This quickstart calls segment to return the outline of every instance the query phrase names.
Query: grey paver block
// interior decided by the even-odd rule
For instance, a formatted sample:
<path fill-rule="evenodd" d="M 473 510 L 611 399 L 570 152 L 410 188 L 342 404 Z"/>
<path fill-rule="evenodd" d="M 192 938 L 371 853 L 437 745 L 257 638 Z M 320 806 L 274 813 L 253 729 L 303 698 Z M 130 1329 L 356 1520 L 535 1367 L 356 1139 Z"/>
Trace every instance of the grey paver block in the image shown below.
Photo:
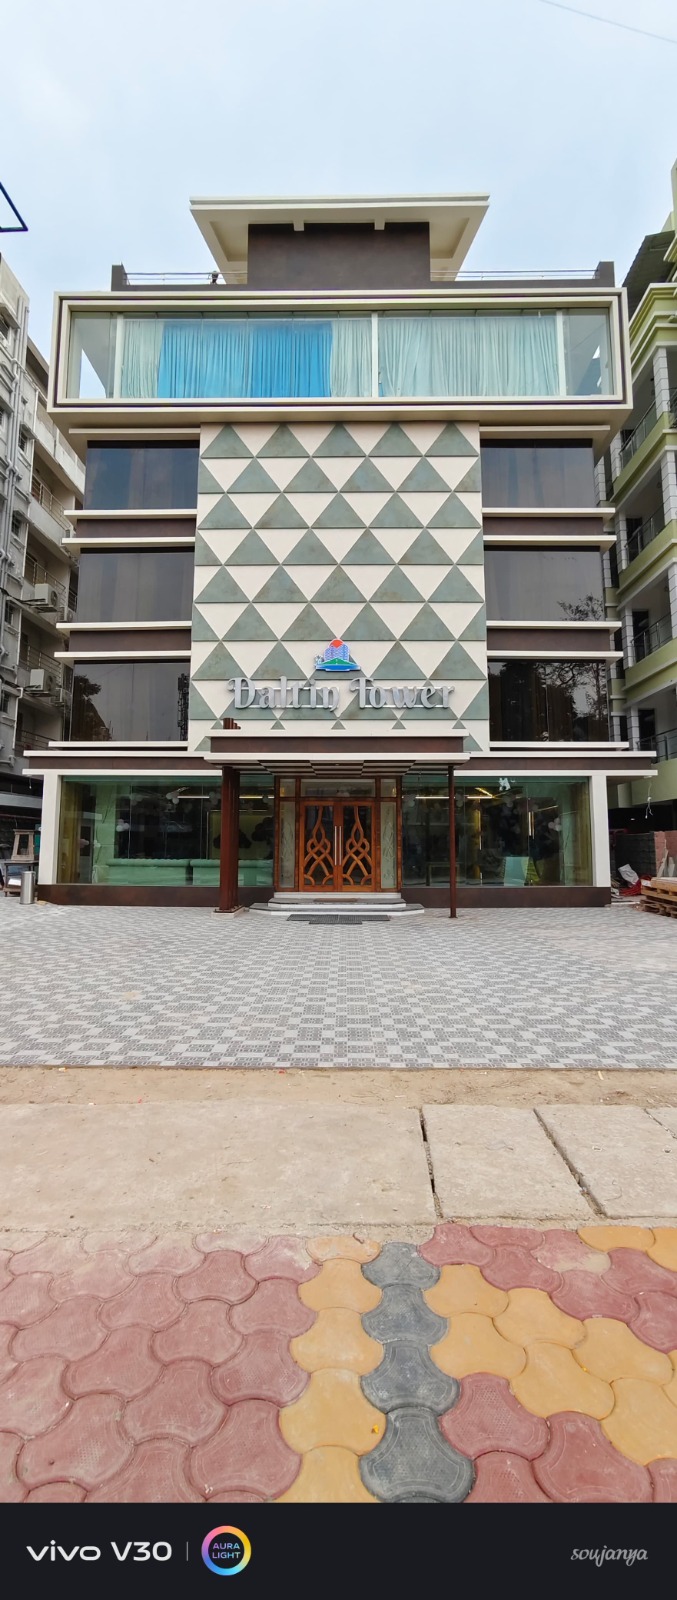
<path fill-rule="evenodd" d="M 439 1278 L 439 1269 L 424 1259 L 413 1244 L 390 1241 L 383 1245 L 380 1255 L 373 1261 L 363 1266 L 363 1274 L 370 1282 L 381 1287 L 398 1284 L 421 1289 L 433 1286 Z"/>
<path fill-rule="evenodd" d="M 131 1107 L 56 1105 L 3 1106 L 0 1124 L 0 1213 L 6 1226 L 113 1227 L 139 1221 L 166 1226 L 244 1223 L 271 1231 L 286 1226 L 409 1224 L 432 1224 L 434 1211 L 427 1164 L 417 1112 L 403 1107 L 381 1110 L 362 1105 L 282 1104 L 240 1099 L 220 1102 L 148 1103 Z"/>
<path fill-rule="evenodd" d="M 607 1217 L 674 1217 L 677 1213 L 677 1141 L 669 1130 L 646 1112 L 635 1107 L 585 1106 L 557 1106 L 543 1108 L 541 1112 L 544 1121 L 599 1208 Z"/>
<path fill-rule="evenodd" d="M 384 1343 L 391 1341 L 412 1342 L 418 1344 L 431 1345 L 441 1339 L 447 1330 L 447 1320 L 439 1316 L 428 1307 L 419 1290 L 398 1284 L 384 1288 L 380 1305 L 363 1316 L 363 1325 L 370 1336 Z"/>
<path fill-rule="evenodd" d="M 445 1217 L 530 1218 L 591 1218 L 591 1209 L 570 1171 L 532 1111 L 508 1107 L 443 1105 L 423 1107 L 433 1169 L 435 1188 Z"/>
<path fill-rule="evenodd" d="M 374 1451 L 361 1457 L 360 1468 L 365 1485 L 371 1492 L 387 1502 L 399 1502 L 416 1498 L 439 1502 L 458 1502 L 464 1499 L 473 1485 L 474 1471 L 471 1461 L 447 1443 L 440 1432 L 435 1415 L 424 1407 L 406 1407 L 389 1413 L 384 1436 Z"/>
<path fill-rule="evenodd" d="M 374 1371 L 362 1378 L 362 1388 L 368 1399 L 382 1411 L 387 1412 L 408 1405 L 421 1405 L 438 1415 L 451 1408 L 459 1398 L 460 1386 L 457 1380 L 447 1376 L 435 1365 L 427 1349 L 412 1343 L 396 1341 L 387 1346 L 382 1362 Z"/>

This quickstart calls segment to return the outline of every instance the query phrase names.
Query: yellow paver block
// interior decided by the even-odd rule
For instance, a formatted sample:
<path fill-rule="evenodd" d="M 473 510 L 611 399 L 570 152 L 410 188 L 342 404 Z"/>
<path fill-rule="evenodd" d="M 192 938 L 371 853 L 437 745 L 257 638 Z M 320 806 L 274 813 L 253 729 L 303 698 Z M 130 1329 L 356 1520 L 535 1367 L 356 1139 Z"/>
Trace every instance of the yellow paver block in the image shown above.
<path fill-rule="evenodd" d="M 281 1502 L 312 1503 L 343 1503 L 364 1502 L 377 1503 L 362 1482 L 359 1472 L 358 1458 L 351 1450 L 333 1446 L 314 1449 L 304 1456 L 299 1474 L 293 1485 L 279 1497 Z"/>
<path fill-rule="evenodd" d="M 580 1239 L 594 1248 L 604 1251 L 620 1248 L 629 1248 L 649 1253 L 654 1241 L 653 1230 L 636 1226 L 591 1225 L 578 1229 Z"/>
<path fill-rule="evenodd" d="M 601 1317 L 586 1319 L 584 1337 L 574 1350 L 575 1359 L 585 1371 L 608 1382 L 622 1378 L 636 1378 L 667 1386 L 675 1375 L 670 1357 L 639 1340 L 625 1323 L 614 1319 Z"/>
<path fill-rule="evenodd" d="M 475 1313 L 461 1313 L 453 1318 L 451 1328 L 442 1340 L 431 1348 L 430 1354 L 440 1369 L 449 1375 L 460 1379 L 472 1373 L 482 1372 L 511 1379 L 522 1370 L 526 1359 L 524 1349 L 502 1337 L 489 1316 Z"/>
<path fill-rule="evenodd" d="M 320 1236 L 307 1241 L 307 1248 L 311 1258 L 317 1262 L 322 1262 L 335 1258 L 343 1258 L 365 1263 L 375 1259 L 381 1251 L 381 1246 L 377 1241 L 361 1240 L 353 1235 L 346 1234 L 338 1236 Z"/>
<path fill-rule="evenodd" d="M 670 1270 L 677 1272 L 677 1229 L 655 1227 L 653 1231 L 654 1235 L 654 1243 L 647 1253 L 659 1264 Z"/>
<path fill-rule="evenodd" d="M 468 1312 L 473 1312 L 492 1317 L 507 1309 L 508 1297 L 506 1292 L 488 1283 L 476 1265 L 453 1265 L 442 1267 L 439 1280 L 432 1288 L 424 1292 L 424 1297 L 432 1310 L 445 1317 Z"/>
<path fill-rule="evenodd" d="M 610 1385 L 583 1371 L 574 1358 L 571 1350 L 563 1345 L 538 1341 L 528 1347 L 524 1370 L 511 1381 L 512 1390 L 519 1402 L 533 1414 L 545 1418 L 562 1411 L 576 1411 L 600 1420 L 608 1415 L 614 1405 L 614 1392 Z"/>
<path fill-rule="evenodd" d="M 323 1368 L 348 1369 L 361 1374 L 372 1371 L 382 1360 L 384 1347 L 366 1333 L 362 1326 L 360 1313 L 351 1309 L 333 1307 L 319 1311 L 315 1322 L 309 1331 L 291 1340 L 290 1349 L 293 1360 L 304 1370 L 313 1372 Z"/>
<path fill-rule="evenodd" d="M 373 1449 L 384 1435 L 386 1419 L 384 1415 L 368 1402 L 362 1391 L 358 1374 L 347 1370 L 323 1369 L 312 1373 L 308 1386 L 298 1401 L 280 1411 L 279 1422 L 282 1435 L 290 1447 L 302 1455 L 320 1447 L 331 1446 L 342 1447 L 360 1455 Z"/>
<path fill-rule="evenodd" d="M 614 1382 L 615 1405 L 613 1411 L 602 1422 L 603 1429 L 613 1445 L 628 1458 L 644 1465 L 656 1459 L 677 1457 L 677 1406 L 673 1405 L 664 1389 L 653 1383 L 637 1379 L 623 1378 Z"/>
<path fill-rule="evenodd" d="M 363 1313 L 373 1308 L 380 1302 L 382 1291 L 363 1276 L 360 1263 L 350 1259 L 337 1257 L 324 1263 L 318 1276 L 299 1285 L 299 1296 L 305 1305 L 317 1311 L 333 1307 L 342 1307 Z"/>
<path fill-rule="evenodd" d="M 507 1309 L 495 1318 L 496 1326 L 501 1334 L 515 1343 L 528 1346 L 539 1340 L 571 1347 L 584 1337 L 584 1323 L 561 1311 L 544 1291 L 531 1288 L 517 1288 L 508 1292 L 509 1305 Z"/>
<path fill-rule="evenodd" d="M 665 1392 L 673 1404 L 677 1407 L 677 1350 L 670 1352 L 670 1357 L 673 1370 L 672 1376 L 669 1382 L 663 1386 Z"/>

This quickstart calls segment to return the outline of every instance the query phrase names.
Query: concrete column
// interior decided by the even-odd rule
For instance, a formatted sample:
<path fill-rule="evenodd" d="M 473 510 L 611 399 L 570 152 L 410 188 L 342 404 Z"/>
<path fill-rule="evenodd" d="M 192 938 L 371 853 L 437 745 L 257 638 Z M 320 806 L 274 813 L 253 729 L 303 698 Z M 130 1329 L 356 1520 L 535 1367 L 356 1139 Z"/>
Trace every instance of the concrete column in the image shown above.
<path fill-rule="evenodd" d="M 669 599 L 669 608 L 671 619 L 671 633 L 673 639 L 677 639 L 677 562 L 672 562 L 667 572 Z"/>
<path fill-rule="evenodd" d="M 632 619 L 632 607 L 626 606 L 620 613 L 620 619 L 622 632 L 624 661 L 626 668 L 635 664 L 634 643 Z"/>
<path fill-rule="evenodd" d="M 609 887 L 611 882 L 610 871 L 607 783 L 605 773 L 594 773 L 589 780 L 593 882 L 596 886 Z"/>
<path fill-rule="evenodd" d="M 51 884 L 57 882 L 58 860 L 58 845 L 61 789 L 61 778 L 57 773 L 49 772 L 43 779 L 43 786 L 38 883 L 43 884 Z"/>
<path fill-rule="evenodd" d="M 661 459 L 661 478 L 664 518 L 666 523 L 677 519 L 677 470 L 675 452 L 671 450 L 665 450 Z"/>
<path fill-rule="evenodd" d="M 606 500 L 606 486 L 604 460 L 602 457 L 596 464 L 594 470 L 598 503 L 603 504 Z"/>
<path fill-rule="evenodd" d="M 627 518 L 621 513 L 617 513 L 615 520 L 617 559 L 619 572 L 625 569 L 628 564 L 627 533 Z"/>
<path fill-rule="evenodd" d="M 658 417 L 669 410 L 670 398 L 670 388 L 667 351 L 666 347 L 659 347 L 653 354 L 653 375 L 656 410 Z"/>
<path fill-rule="evenodd" d="M 239 817 L 239 770 L 231 768 L 224 768 L 222 778 L 219 906 L 220 912 L 230 912 L 236 910 L 238 906 Z"/>
<path fill-rule="evenodd" d="M 612 477 L 614 483 L 621 471 L 621 440 L 619 434 L 610 443 L 609 449 Z"/>
<path fill-rule="evenodd" d="M 639 749 L 639 740 L 640 736 L 638 711 L 636 707 L 629 705 L 626 708 L 626 712 L 628 724 L 628 736 L 630 748 L 634 750 Z"/>

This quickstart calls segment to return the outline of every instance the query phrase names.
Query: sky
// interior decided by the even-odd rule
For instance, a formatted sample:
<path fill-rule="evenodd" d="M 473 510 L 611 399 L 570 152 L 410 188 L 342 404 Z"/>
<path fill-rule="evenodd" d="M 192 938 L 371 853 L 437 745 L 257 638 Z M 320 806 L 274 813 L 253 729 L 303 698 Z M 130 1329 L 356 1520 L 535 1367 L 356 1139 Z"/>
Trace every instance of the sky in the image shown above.
<path fill-rule="evenodd" d="M 622 279 L 645 233 L 660 230 L 671 207 L 670 169 L 677 156 L 677 6 L 665 0 L 576 0 L 581 9 L 675 38 L 674 46 L 575 15 L 539 0 L 219 0 L 118 0 L 110 7 L 84 0 L 0 0 L 4 37 L 14 38 L 11 70 L 3 72 L 1 179 L 30 227 L 27 235 L 0 235 L 0 249 L 31 297 L 31 337 L 49 354 L 53 291 L 109 288 L 111 263 L 122 261 L 129 271 L 203 272 L 213 263 L 188 209 L 188 197 L 488 192 L 491 206 L 465 264 L 470 270 L 585 269 L 612 258 Z"/>

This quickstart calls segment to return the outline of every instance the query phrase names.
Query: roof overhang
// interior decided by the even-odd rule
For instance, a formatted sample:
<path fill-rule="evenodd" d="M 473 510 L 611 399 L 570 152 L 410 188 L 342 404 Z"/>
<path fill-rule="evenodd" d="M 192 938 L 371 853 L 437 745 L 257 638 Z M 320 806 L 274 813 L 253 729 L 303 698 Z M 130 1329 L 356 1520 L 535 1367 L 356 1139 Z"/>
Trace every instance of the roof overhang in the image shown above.
<path fill-rule="evenodd" d="M 443 196 L 271 198 L 265 199 L 192 198 L 190 202 L 191 212 L 224 278 L 232 282 L 247 282 L 248 228 L 253 224 L 291 225 L 300 232 L 306 224 L 372 224 L 377 231 L 394 222 L 426 222 L 430 230 L 431 276 L 439 281 L 453 280 L 459 271 L 488 208 L 489 196 L 482 194 Z"/>

